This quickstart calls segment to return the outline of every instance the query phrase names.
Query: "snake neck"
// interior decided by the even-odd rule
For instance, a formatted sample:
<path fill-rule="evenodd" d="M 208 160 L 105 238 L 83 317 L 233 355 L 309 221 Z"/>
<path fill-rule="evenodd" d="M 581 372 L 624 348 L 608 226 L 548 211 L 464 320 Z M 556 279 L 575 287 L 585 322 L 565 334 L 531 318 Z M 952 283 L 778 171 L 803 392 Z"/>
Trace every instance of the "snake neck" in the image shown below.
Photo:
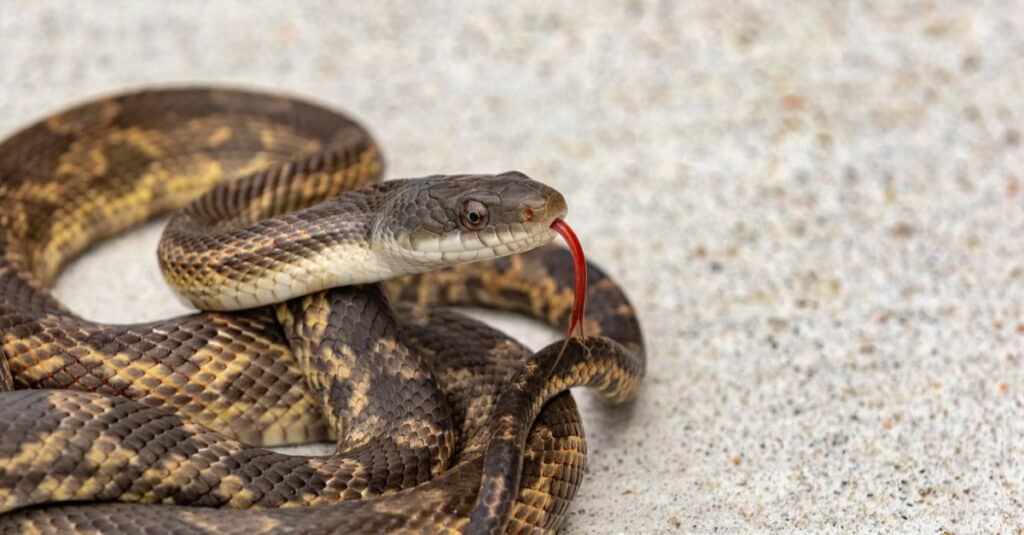
<path fill-rule="evenodd" d="M 304 210 L 278 215 L 279 210 L 292 204 L 287 201 L 270 202 L 261 192 L 272 189 L 288 192 L 289 188 L 268 188 L 264 183 L 278 176 L 262 174 L 219 186 L 190 205 L 169 223 L 158 250 L 165 279 L 189 302 L 201 309 L 228 311 L 268 305 L 334 287 L 368 283 L 526 251 L 550 241 L 555 236 L 550 224 L 567 212 L 562 194 L 515 171 L 496 175 L 442 175 L 394 180 L 353 190 Z"/>
<path fill-rule="evenodd" d="M 399 275 L 387 249 L 377 237 L 380 206 L 396 183 L 386 182 L 350 192 L 300 211 L 260 219 L 258 211 L 245 207 L 230 215 L 210 201 L 192 204 L 169 222 L 158 252 L 162 272 L 183 300 L 203 310 L 236 310 L 276 303 L 328 288 L 375 282 Z M 269 239 L 253 240 L 254 236 L 273 236 Z M 212 199 L 209 195 L 200 200 Z"/>

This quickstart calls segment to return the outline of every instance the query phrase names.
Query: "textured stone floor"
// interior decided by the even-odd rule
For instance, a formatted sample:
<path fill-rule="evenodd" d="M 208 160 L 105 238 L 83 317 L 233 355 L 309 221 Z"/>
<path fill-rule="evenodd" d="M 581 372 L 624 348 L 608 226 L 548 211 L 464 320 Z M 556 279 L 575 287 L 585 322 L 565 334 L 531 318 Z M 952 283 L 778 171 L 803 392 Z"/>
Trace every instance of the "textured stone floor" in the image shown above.
<path fill-rule="evenodd" d="M 591 467 L 567 525 L 568 533 L 830 531 L 942 533 L 1012 532 L 1020 528 L 1024 491 L 1024 143 L 1024 5 L 1020 2 L 617 2 L 374 3 L 373 8 L 330 2 L 174 2 L 47 2 L 7 0 L 0 7 L 0 133 L 78 100 L 126 88 L 168 83 L 220 82 L 288 91 L 352 111 L 373 128 L 387 151 L 391 176 L 518 168 L 566 192 L 571 219 L 589 254 L 619 278 L 639 309 L 649 346 L 649 376 L 638 401 L 628 410 L 605 410 L 582 393 Z M 169 316 L 182 311 L 162 284 L 153 255 L 158 224 L 102 246 L 72 265 L 56 285 L 59 296 L 88 318 L 125 322 Z M 534 346 L 558 336 L 524 321 L 502 321 Z"/>

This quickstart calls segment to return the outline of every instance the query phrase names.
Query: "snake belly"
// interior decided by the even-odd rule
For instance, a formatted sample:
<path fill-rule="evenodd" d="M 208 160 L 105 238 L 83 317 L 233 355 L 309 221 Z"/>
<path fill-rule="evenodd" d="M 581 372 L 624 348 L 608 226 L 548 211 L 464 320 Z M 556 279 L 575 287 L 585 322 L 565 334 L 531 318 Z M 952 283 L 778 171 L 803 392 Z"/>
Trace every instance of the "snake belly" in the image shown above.
<path fill-rule="evenodd" d="M 555 326 L 565 324 L 572 306 L 571 262 L 565 250 L 549 246 L 528 253 L 367 285 L 330 289 L 276 305 L 231 312 L 208 312 L 138 325 L 101 325 L 75 316 L 46 290 L 62 266 L 92 243 L 182 206 L 228 178 L 247 177 L 229 198 L 274 214 L 290 213 L 377 182 L 384 171 L 379 149 L 365 129 L 344 115 L 295 99 L 235 90 L 169 89 L 133 93 L 87 103 L 40 121 L 0 143 L 0 476 L 0 532 L 165 532 L 176 528 L 191 532 L 521 532 L 557 530 L 582 477 L 585 449 L 578 412 L 566 388 L 585 384 L 619 402 L 632 394 L 644 368 L 642 338 L 631 306 L 617 285 L 592 265 L 586 332 L 597 335 L 571 345 L 560 360 L 550 347 L 536 354 L 496 331 L 439 306 L 485 306 L 522 312 Z M 275 454 L 262 447 L 332 439 L 339 445 L 336 455 L 310 458 Z"/>

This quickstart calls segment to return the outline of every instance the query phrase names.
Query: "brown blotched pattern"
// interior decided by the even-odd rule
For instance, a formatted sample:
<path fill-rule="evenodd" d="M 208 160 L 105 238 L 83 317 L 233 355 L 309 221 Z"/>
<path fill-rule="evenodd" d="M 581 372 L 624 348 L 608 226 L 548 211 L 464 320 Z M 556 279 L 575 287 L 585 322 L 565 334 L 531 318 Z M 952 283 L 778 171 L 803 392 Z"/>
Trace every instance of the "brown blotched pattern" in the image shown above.
<path fill-rule="evenodd" d="M 96 532 L 151 533 L 375 532 L 412 531 L 530 532 L 555 530 L 560 525 L 584 472 L 585 450 L 578 412 L 566 388 L 586 384 L 615 402 L 630 396 L 643 372 L 643 342 L 633 310 L 618 287 L 592 266 L 586 332 L 594 337 L 573 345 L 558 359 L 556 345 L 534 355 L 511 338 L 436 305 L 471 304 L 514 310 L 562 327 L 571 309 L 571 260 L 557 247 L 386 283 L 383 292 L 375 286 L 337 288 L 269 307 L 231 313 L 204 313 L 139 325 L 95 325 L 68 312 L 45 289 L 65 262 L 96 241 L 184 204 L 213 187 L 184 217 L 197 217 L 215 233 L 224 216 L 247 222 L 291 212 L 379 180 L 383 167 L 379 149 L 363 128 L 343 115 L 297 100 L 233 90 L 186 89 L 133 93 L 82 105 L 35 124 L 0 143 L 0 447 L 0 533 Z M 322 440 L 337 438 L 339 451 L 327 457 L 288 456 L 264 450 L 262 446 Z M 218 266 L 217 249 L 193 248 L 193 262 Z M 252 243 L 281 239 L 269 225 Z M 71 501 L 119 501 L 128 503 L 60 504 Z M 250 262 L 265 257 L 254 245 Z"/>

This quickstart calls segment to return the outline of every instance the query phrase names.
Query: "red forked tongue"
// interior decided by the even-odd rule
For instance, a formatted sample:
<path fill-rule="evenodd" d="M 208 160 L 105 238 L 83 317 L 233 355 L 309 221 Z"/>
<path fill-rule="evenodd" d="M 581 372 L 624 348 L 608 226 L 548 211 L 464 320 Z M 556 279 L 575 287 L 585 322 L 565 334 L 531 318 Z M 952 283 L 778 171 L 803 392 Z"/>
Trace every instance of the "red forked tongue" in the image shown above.
<path fill-rule="evenodd" d="M 587 267 L 582 247 L 576 235 L 567 223 L 562 218 L 556 218 L 551 226 L 566 242 L 570 250 L 573 260 L 575 280 L 575 289 L 574 302 L 571 320 L 566 337 L 566 344 L 578 325 L 580 330 L 580 337 L 584 336 L 582 321 L 586 297 L 587 283 Z"/>

